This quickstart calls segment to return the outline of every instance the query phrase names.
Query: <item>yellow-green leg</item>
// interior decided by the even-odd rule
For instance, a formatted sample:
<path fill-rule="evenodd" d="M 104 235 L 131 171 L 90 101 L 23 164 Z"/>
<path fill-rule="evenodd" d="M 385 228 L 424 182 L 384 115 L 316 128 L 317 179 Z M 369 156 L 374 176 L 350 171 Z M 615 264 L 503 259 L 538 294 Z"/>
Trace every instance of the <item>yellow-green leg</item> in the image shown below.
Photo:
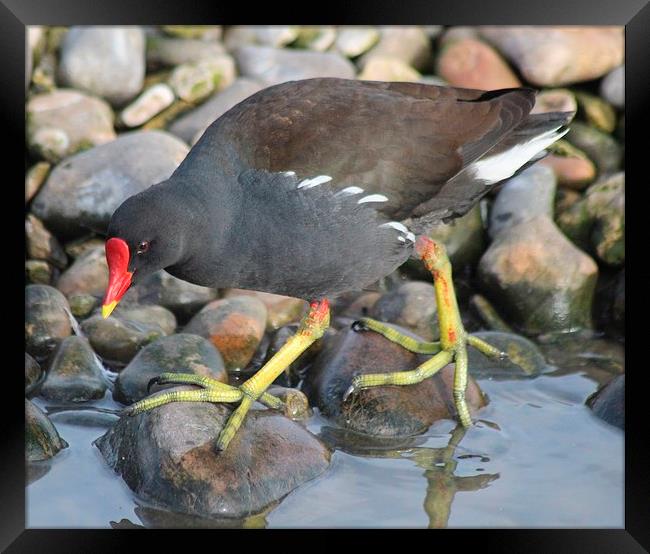
<path fill-rule="evenodd" d="M 455 370 L 453 388 L 453 396 L 458 418 L 464 427 L 470 427 L 472 422 L 465 400 L 468 372 L 467 344 L 473 346 L 488 356 L 502 359 L 506 359 L 506 354 L 482 340 L 467 334 L 462 324 L 452 281 L 451 265 L 443 245 L 421 235 L 416 242 L 415 250 L 433 276 L 440 330 L 440 342 L 419 342 L 378 321 L 366 318 L 360 320 L 359 327 L 379 333 L 394 342 L 415 353 L 435 355 L 414 370 L 390 373 L 358 375 L 354 378 L 350 387 L 344 396 L 344 400 L 356 390 L 374 386 L 416 384 L 432 376 L 451 361 L 455 361 Z"/>
<path fill-rule="evenodd" d="M 273 409 L 282 409 L 285 402 L 265 391 L 286 368 L 315 341 L 322 336 L 329 323 L 329 304 L 327 300 L 310 303 L 310 309 L 302 321 L 296 334 L 287 340 L 284 346 L 254 375 L 239 387 L 228 385 L 214 379 L 191 374 L 177 373 L 164 373 L 150 381 L 149 386 L 156 384 L 189 384 L 203 387 L 198 390 L 181 391 L 175 390 L 160 393 L 146 398 L 128 407 L 125 411 L 128 415 L 134 415 L 171 402 L 240 402 L 239 406 L 232 413 L 221 432 L 216 445 L 221 450 L 225 449 L 241 425 L 248 411 L 256 400 Z"/>

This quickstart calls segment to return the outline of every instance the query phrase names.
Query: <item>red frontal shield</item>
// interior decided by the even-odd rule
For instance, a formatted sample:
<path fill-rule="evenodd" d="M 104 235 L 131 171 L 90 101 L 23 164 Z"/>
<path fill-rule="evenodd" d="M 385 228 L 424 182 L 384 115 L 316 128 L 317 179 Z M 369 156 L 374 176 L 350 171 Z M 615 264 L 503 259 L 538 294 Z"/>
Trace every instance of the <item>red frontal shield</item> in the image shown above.
<path fill-rule="evenodd" d="M 105 247 L 107 263 L 109 268 L 109 282 L 103 302 L 102 313 L 105 318 L 108 317 L 129 287 L 131 283 L 132 273 L 128 271 L 128 265 L 130 257 L 129 249 L 127 243 L 123 240 L 119 238 L 111 238 L 106 243 Z"/>

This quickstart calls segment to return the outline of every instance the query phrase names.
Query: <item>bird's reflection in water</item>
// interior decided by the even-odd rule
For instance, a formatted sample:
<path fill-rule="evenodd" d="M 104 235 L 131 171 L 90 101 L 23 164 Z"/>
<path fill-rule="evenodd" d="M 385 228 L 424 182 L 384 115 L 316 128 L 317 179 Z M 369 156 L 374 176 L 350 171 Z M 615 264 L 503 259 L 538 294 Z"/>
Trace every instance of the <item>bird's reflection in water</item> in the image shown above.
<path fill-rule="evenodd" d="M 331 447 L 356 456 L 403 459 L 410 459 L 419 467 L 423 469 L 427 484 L 424 509 L 429 519 L 429 528 L 443 528 L 447 527 L 451 511 L 451 507 L 456 493 L 475 491 L 485 488 L 489 483 L 499 478 L 499 474 L 481 474 L 469 476 L 455 476 L 458 460 L 475 456 L 467 455 L 456 456 L 456 449 L 467 431 L 460 424 L 453 429 L 447 446 L 439 448 L 417 446 L 427 441 L 427 437 L 381 438 L 364 435 L 352 431 L 325 426 L 321 430 L 321 439 Z M 477 456 L 486 461 L 482 456 Z"/>
<path fill-rule="evenodd" d="M 118 522 L 111 521 L 110 524 L 113 529 L 133 529 L 138 528 L 143 529 L 147 528 L 154 529 L 232 529 L 261 529 L 267 526 L 266 516 L 278 505 L 277 501 L 261 512 L 244 518 L 234 518 L 212 519 L 177 513 L 143 505 L 138 503 L 134 511 L 140 520 L 141 524 L 134 523 L 128 519 L 123 519 Z"/>

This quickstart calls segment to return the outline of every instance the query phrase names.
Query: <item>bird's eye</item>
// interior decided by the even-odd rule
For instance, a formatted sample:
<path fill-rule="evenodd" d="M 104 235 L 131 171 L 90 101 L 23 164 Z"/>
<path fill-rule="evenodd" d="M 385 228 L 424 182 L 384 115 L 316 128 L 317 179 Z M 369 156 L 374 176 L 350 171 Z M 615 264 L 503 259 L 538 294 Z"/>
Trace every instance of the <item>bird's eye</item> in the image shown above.
<path fill-rule="evenodd" d="M 138 245 L 137 254 L 141 254 L 145 252 L 149 249 L 150 244 L 149 241 L 143 241 Z"/>

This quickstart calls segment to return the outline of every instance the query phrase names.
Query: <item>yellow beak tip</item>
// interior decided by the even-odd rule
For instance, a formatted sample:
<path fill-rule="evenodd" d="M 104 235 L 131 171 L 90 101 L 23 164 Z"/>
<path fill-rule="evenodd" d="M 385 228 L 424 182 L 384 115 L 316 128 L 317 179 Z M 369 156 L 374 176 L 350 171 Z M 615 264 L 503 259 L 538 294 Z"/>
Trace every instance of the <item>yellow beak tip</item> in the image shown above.
<path fill-rule="evenodd" d="M 102 306 L 102 315 L 104 319 L 108 318 L 115 308 L 118 302 L 114 301 L 112 303 L 106 304 Z"/>

